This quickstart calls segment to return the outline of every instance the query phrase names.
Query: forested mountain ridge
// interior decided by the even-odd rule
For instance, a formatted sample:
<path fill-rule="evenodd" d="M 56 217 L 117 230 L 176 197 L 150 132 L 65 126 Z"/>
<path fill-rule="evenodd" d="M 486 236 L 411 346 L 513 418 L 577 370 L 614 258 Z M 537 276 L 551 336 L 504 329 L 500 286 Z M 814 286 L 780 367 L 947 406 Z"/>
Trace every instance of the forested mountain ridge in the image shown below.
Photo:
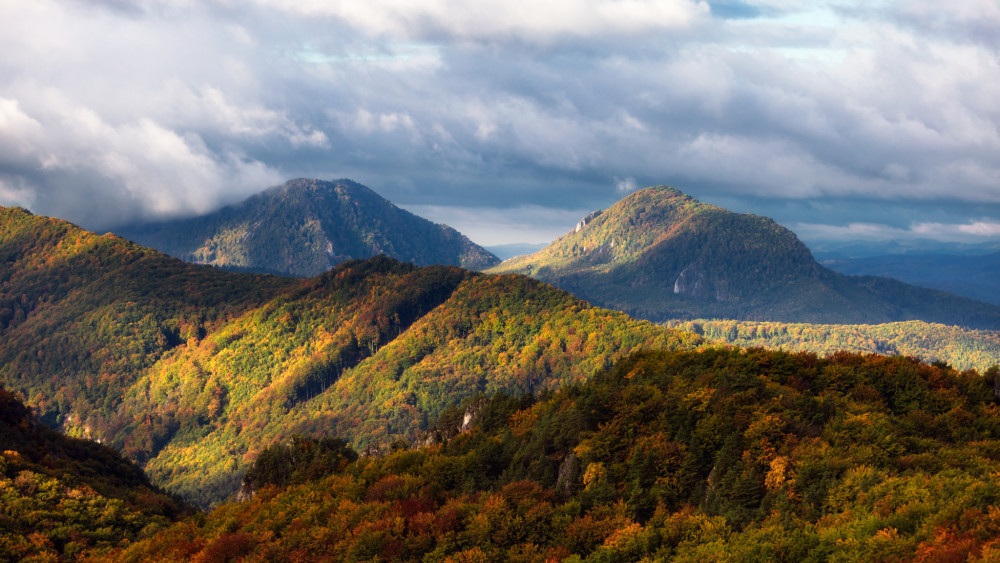
<path fill-rule="evenodd" d="M 148 537 L 193 510 L 150 485 L 142 470 L 108 447 L 89 441 L 65 437 L 37 422 L 27 407 L 11 394 L 0 387 L 0 561 L 49 561 L 64 557 L 70 561 L 85 551 L 100 553 L 141 538 Z"/>
<path fill-rule="evenodd" d="M 305 280 L 235 273 L 186 263 L 112 235 L 98 236 L 61 221 L 35 216 L 19 208 L 0 211 L 0 253 L 4 266 L 0 287 L 0 382 L 24 395 L 45 420 L 73 434 L 101 439 L 141 463 L 155 483 L 203 504 L 217 502 L 236 490 L 242 471 L 261 447 L 296 433 L 337 433 L 361 447 L 381 447 L 396 439 L 415 440 L 441 410 L 469 395 L 497 391 L 530 392 L 582 379 L 634 350 L 655 347 L 698 347 L 702 338 L 632 319 L 622 313 L 594 308 L 562 291 L 523 276 L 491 276 L 447 266 L 419 267 L 383 257 L 347 262 L 321 276 Z"/>
<path fill-rule="evenodd" d="M 137 373 L 149 367 L 165 352 L 192 338 L 198 338 L 218 327 L 220 323 L 268 300 L 296 281 L 272 276 L 235 275 L 209 267 L 192 265 L 110 234 L 99 236 L 61 220 L 37 216 L 21 208 L 0 208 L 0 379 L 7 388 L 22 392 L 47 424 L 79 426 L 79 416 L 110 416 Z"/>
<path fill-rule="evenodd" d="M 793 233 L 769 219 L 749 214 L 737 214 L 696 200 L 673 188 L 658 186 L 634 192 L 606 210 L 587 216 L 576 228 L 539 252 L 506 261 L 487 271 L 524 273 L 567 290 L 597 305 L 622 310 L 636 317 L 656 320 L 706 318 L 822 323 L 879 323 L 914 320 L 989 329 L 1000 328 L 1000 307 L 887 279 L 845 276 L 822 267 Z"/>
<path fill-rule="evenodd" d="M 7 555 L 51 560 L 101 557 L 116 561 L 403 560 L 407 561 L 858 560 L 990 560 L 1000 557 L 1000 371 L 964 372 L 903 357 L 838 353 L 829 356 L 709 347 L 701 336 L 630 319 L 524 276 L 480 274 L 449 266 L 420 267 L 383 257 L 347 262 L 320 276 L 306 280 L 225 272 L 182 262 L 112 235 L 101 236 L 18 209 L 0 209 L 0 378 L 52 423 L 103 440 L 142 464 L 152 481 L 206 507 L 232 495 L 248 467 L 252 498 L 168 525 L 184 508 L 145 485 L 135 468 L 96 444 L 52 438 L 43 451 L 18 437 L 36 427 L 26 409 L 0 391 L 0 504 L 0 550 Z M 138 479 L 139 489 L 115 494 L 85 480 L 103 473 Z M 111 464 L 75 466 L 73 447 Z"/>
<path fill-rule="evenodd" d="M 710 340 L 740 347 L 762 347 L 793 352 L 811 352 L 822 355 L 830 355 L 841 351 L 915 357 L 930 363 L 944 363 L 960 370 L 977 369 L 980 373 L 1000 364 L 1000 332 L 968 329 L 952 326 L 914 321 L 869 325 L 840 325 L 697 319 L 692 321 L 670 321 L 665 325 L 699 334 Z"/>
<path fill-rule="evenodd" d="M 397 207 L 365 186 L 345 179 L 332 182 L 308 179 L 295 179 L 207 215 L 186 219 L 123 227 L 116 230 L 122 236 L 188 261 L 243 271 L 255 271 L 303 277 L 317 275 L 346 260 L 372 257 L 381 254 L 419 265 L 456 265 L 471 269 L 482 269 L 499 263 L 499 259 L 450 227 L 433 223 Z"/>
<path fill-rule="evenodd" d="M 301 439 L 269 449 L 251 475 L 258 494 L 248 501 L 223 505 L 205 517 L 187 520 L 112 555 L 114 561 L 177 561 L 234 558 L 250 561 L 348 560 L 450 561 L 684 561 L 994 561 L 1000 554 L 1000 410 L 996 392 L 1000 372 L 961 372 L 904 358 L 842 353 L 829 358 L 760 350 L 710 349 L 698 352 L 648 351 L 635 354 L 587 380 L 539 397 L 496 395 L 444 413 L 439 422 L 445 441 L 413 449 L 401 448 L 382 457 L 358 457 L 340 443 Z M 452 431 L 474 411 L 468 432 Z"/>

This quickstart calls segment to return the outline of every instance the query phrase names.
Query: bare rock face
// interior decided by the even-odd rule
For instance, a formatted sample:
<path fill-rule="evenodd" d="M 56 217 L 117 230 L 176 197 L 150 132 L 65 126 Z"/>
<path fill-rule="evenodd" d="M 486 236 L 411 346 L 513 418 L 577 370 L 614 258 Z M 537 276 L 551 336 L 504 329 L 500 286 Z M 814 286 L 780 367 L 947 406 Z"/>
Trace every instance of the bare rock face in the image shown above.
<path fill-rule="evenodd" d="M 579 471 L 580 464 L 579 459 L 575 452 L 570 452 L 563 460 L 559 466 L 557 479 L 556 490 L 567 495 L 574 493 L 574 477 Z"/>
<path fill-rule="evenodd" d="M 458 430 L 460 434 L 469 431 L 473 426 L 482 410 L 484 401 L 474 401 L 468 406 L 463 415 L 463 419 L 461 425 Z"/>
<path fill-rule="evenodd" d="M 674 293 L 682 296 L 703 299 L 711 297 L 713 292 L 711 287 L 703 270 L 695 264 L 691 264 L 681 271 L 674 284 Z"/>
<path fill-rule="evenodd" d="M 574 232 L 580 232 L 585 226 L 591 222 L 602 213 L 602 210 L 598 210 L 589 214 L 579 221 L 576 226 Z"/>

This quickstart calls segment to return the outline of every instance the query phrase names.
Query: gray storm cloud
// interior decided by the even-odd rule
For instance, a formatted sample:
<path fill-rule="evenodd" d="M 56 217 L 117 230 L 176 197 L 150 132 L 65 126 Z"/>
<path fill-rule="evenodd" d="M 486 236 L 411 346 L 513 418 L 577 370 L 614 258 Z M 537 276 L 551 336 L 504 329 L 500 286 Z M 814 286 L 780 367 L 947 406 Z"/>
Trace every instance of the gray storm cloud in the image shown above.
<path fill-rule="evenodd" d="M 477 234 L 486 243 L 516 242 L 524 208 L 551 210 L 532 214 L 541 220 L 568 221 L 580 210 L 605 207 L 627 191 L 650 184 L 672 184 L 700 198 L 775 217 L 806 232 L 850 233 L 850 225 L 870 224 L 871 208 L 894 209 L 884 232 L 919 231 L 994 237 L 1000 220 L 1000 67 L 996 40 L 1000 17 L 996 3 L 978 0 L 945 6 L 933 2 L 837 3 L 835 8 L 790 1 L 714 2 L 648 0 L 425 2 L 394 0 L 334 3 L 316 0 L 235 2 L 0 0 L 0 205 L 21 205 L 98 229 L 141 219 L 203 212 L 296 176 L 357 179 L 399 204 L 432 210 L 437 220 L 474 225 L 470 213 L 488 213 L 490 230 Z M 561 232 L 558 224 L 535 232 Z"/>

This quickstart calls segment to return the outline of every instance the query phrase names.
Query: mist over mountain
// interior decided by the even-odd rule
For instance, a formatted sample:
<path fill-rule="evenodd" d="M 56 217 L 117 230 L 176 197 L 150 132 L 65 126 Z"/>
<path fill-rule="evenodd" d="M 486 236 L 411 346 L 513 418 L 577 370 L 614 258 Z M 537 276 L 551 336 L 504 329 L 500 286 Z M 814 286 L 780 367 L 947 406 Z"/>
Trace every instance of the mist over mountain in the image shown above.
<path fill-rule="evenodd" d="M 302 277 L 317 275 L 346 260 L 365 258 L 381 254 L 419 265 L 456 265 L 471 269 L 481 269 L 497 264 L 499 259 L 452 228 L 426 220 L 398 207 L 363 185 L 347 180 L 329 181 L 296 179 L 204 216 L 157 223 L 126 226 L 116 230 L 122 236 L 190 262 L 212 265 L 233 270 L 281 274 Z"/>
<path fill-rule="evenodd" d="M 658 186 L 635 191 L 605 211 L 596 212 L 581 220 L 575 229 L 534 254 L 511 259 L 488 271 L 522 273 L 550 283 L 598 305 L 621 310 L 638 317 L 655 320 L 703 318 L 822 323 L 880 323 L 908 320 L 918 320 L 979 328 L 1000 328 L 1000 308 L 943 292 L 920 288 L 885 278 L 845 276 L 821 266 L 795 234 L 770 219 L 749 214 L 739 214 L 701 202 L 673 188 Z"/>

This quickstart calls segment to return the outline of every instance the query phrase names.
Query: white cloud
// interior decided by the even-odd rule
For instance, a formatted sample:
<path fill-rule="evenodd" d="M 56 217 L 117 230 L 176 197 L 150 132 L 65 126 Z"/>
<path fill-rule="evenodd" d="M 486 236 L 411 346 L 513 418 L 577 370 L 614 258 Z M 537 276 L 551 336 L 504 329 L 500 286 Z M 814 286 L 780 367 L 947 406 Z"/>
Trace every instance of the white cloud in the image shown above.
<path fill-rule="evenodd" d="M 75 105 L 62 94 L 49 91 L 44 115 L 30 116 L 20 110 L 17 101 L 0 99 L 0 147 L 13 147 L 8 160 L 16 153 L 17 162 L 7 164 L 24 172 L 8 180 L 17 190 L 7 185 L 0 195 L 4 203 L 27 201 L 47 204 L 47 210 L 65 218 L 81 220 L 80 212 L 86 212 L 103 224 L 113 223 L 121 210 L 149 215 L 171 215 L 207 211 L 218 205 L 222 194 L 234 190 L 250 195 L 264 186 L 278 183 L 280 176 L 263 164 L 242 157 L 237 153 L 215 153 L 194 133 L 181 134 L 147 118 L 120 124 L 110 124 L 90 108 Z M 61 178 L 77 178 L 71 184 L 53 185 L 33 179 L 37 173 L 56 175 Z M 35 197 L 25 198 L 28 189 L 38 192 Z"/>
<path fill-rule="evenodd" d="M 374 113 L 360 107 L 355 114 L 352 125 L 356 129 L 362 132 L 369 133 L 374 131 L 387 132 L 393 132 L 397 130 L 414 131 L 415 127 L 413 120 L 406 112 L 398 112 Z"/>
<path fill-rule="evenodd" d="M 268 109 L 256 104 L 245 107 L 240 107 L 229 102 L 223 92 L 213 87 L 204 87 L 202 91 L 195 95 L 206 120 L 214 121 L 217 130 L 239 137 L 255 138 L 273 136 L 283 138 L 295 147 L 308 146 L 320 148 L 330 146 L 326 134 L 307 125 L 303 126 L 288 117 L 286 112 Z"/>
<path fill-rule="evenodd" d="M 984 220 L 961 224 L 951 224 L 935 222 L 923 222 L 915 223 L 906 228 L 893 227 L 888 225 L 872 223 L 852 223 L 847 225 L 797 224 L 790 228 L 802 238 L 808 240 L 836 241 L 853 240 L 874 240 L 878 241 L 924 239 L 930 239 L 951 242 L 982 242 L 1000 236 L 1000 222 L 992 220 Z"/>
<path fill-rule="evenodd" d="M 635 179 L 631 177 L 621 179 L 615 178 L 616 190 L 617 194 L 625 195 L 636 191 L 639 187 Z"/>
<path fill-rule="evenodd" d="M 743 202 L 745 211 L 760 201 L 827 202 L 831 224 L 857 222 L 855 200 L 891 204 L 931 223 L 942 198 L 961 207 L 967 221 L 949 217 L 943 224 L 999 221 L 1000 178 L 1000 63 L 998 6 L 991 1 L 940 2 L 820 3 L 786 0 L 750 3 L 743 19 L 724 20 L 694 0 L 412 1 L 329 2 L 317 0 L 210 1 L 0 0 L 0 203 L 29 200 L 43 214 L 76 213 L 81 222 L 197 211 L 296 176 L 367 179 L 390 199 L 442 208 L 523 205 L 572 209 L 573 224 L 581 207 L 606 207 L 624 189 L 663 182 L 703 197 Z M 100 193 L 123 203 L 106 211 L 91 203 Z"/>
<path fill-rule="evenodd" d="M 35 191 L 29 186 L 20 185 L 19 180 L 8 181 L 0 176 L 0 201 L 6 206 L 18 206 L 28 208 L 32 206 L 35 200 Z"/>
<path fill-rule="evenodd" d="M 303 15 L 334 18 L 372 35 L 388 35 L 409 39 L 431 39 L 447 37 L 473 40 L 514 39 L 547 42 L 564 35 L 586 36 L 627 34 L 684 28 L 690 26 L 709 12 L 707 4 L 688 0 L 550 0 L 546 2 L 527 0 L 480 0 L 473 2 L 458 0 L 430 0 L 419 2 L 404 0 L 375 0 L 363 2 L 329 2 L 322 0 L 257 0 L 260 4 Z"/>
<path fill-rule="evenodd" d="M 33 146 L 40 135 L 42 128 L 39 122 L 23 112 L 18 101 L 0 97 L 0 162 L 10 165 L 22 159 L 34 150 Z"/>

